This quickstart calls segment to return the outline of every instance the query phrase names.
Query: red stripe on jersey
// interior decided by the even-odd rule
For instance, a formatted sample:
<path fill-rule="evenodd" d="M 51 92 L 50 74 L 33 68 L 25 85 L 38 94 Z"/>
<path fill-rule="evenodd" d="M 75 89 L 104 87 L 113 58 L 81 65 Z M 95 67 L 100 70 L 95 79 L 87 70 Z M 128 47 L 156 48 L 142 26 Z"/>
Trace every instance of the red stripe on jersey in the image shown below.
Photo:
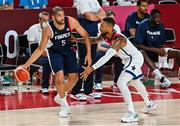
<path fill-rule="evenodd" d="M 116 39 L 118 37 L 123 36 L 121 34 L 115 33 L 114 35 L 113 33 L 113 37 L 109 40 L 106 36 L 105 40 L 107 44 L 108 43 L 111 47 L 112 45 L 112 41 Z"/>
<path fill-rule="evenodd" d="M 72 31 L 70 24 L 70 19 L 71 18 L 67 17 L 68 21 L 68 26 L 71 33 Z"/>

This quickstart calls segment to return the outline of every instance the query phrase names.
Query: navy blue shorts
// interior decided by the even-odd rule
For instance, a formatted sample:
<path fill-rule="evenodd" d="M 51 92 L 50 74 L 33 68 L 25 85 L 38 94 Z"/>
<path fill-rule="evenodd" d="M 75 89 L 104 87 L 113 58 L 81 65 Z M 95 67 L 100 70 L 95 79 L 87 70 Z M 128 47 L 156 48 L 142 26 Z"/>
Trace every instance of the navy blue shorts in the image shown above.
<path fill-rule="evenodd" d="M 66 50 L 68 51 L 58 52 L 49 51 L 49 55 L 50 61 L 52 68 L 52 69 L 54 72 L 55 73 L 56 73 L 61 70 L 63 70 L 65 74 L 66 73 L 78 73 L 78 66 L 76 57 L 76 53 L 75 52 L 70 50 L 71 51 Z"/>

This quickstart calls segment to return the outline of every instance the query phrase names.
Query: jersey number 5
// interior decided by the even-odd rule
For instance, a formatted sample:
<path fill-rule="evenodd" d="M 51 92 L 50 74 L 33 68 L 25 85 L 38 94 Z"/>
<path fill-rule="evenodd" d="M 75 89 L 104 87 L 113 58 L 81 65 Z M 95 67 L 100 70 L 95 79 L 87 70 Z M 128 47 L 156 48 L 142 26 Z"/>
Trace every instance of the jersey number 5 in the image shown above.
<path fill-rule="evenodd" d="M 66 40 L 62 40 L 62 46 L 65 46 L 66 42 Z"/>

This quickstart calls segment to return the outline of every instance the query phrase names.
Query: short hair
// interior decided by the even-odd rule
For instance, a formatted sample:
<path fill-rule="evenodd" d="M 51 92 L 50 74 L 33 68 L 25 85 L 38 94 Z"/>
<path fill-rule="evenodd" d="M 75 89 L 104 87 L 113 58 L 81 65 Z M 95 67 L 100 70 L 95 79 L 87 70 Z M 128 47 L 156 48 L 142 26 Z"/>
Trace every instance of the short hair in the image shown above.
<path fill-rule="evenodd" d="M 107 10 L 105 10 L 106 16 L 109 17 L 110 15 L 114 15 L 115 17 L 115 14 L 113 10 L 109 9 Z"/>
<path fill-rule="evenodd" d="M 103 19 L 103 21 L 113 26 L 111 27 L 114 27 L 115 23 L 114 19 L 110 17 L 107 17 Z"/>
<path fill-rule="evenodd" d="M 49 13 L 45 11 L 39 13 L 39 18 L 42 18 L 42 16 L 49 16 Z"/>
<path fill-rule="evenodd" d="M 52 14 L 54 15 L 58 13 L 60 11 L 64 11 L 62 7 L 56 6 L 53 8 L 52 9 Z"/>
<path fill-rule="evenodd" d="M 150 13 L 151 17 L 152 16 L 157 13 L 160 14 L 160 11 L 157 9 L 152 9 Z"/>
<path fill-rule="evenodd" d="M 137 6 L 141 6 L 142 1 L 143 2 L 147 2 L 148 4 L 148 0 L 138 0 L 137 2 Z"/>

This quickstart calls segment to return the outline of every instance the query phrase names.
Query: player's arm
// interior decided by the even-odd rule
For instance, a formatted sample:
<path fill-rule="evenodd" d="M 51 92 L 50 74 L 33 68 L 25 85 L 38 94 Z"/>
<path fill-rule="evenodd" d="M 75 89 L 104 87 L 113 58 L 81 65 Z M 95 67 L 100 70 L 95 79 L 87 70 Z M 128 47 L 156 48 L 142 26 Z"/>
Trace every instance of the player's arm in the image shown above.
<path fill-rule="evenodd" d="M 100 36 L 95 38 L 90 38 L 91 43 L 89 44 L 96 44 L 102 42 L 104 40 L 103 37 Z M 84 38 L 80 39 L 78 39 L 72 35 L 71 34 L 71 38 L 70 41 L 73 42 L 84 43 L 84 41 L 80 41 L 80 40 L 84 40 Z"/>
<path fill-rule="evenodd" d="M 107 62 L 114 56 L 116 55 L 118 50 L 123 47 L 126 46 L 127 42 L 126 38 L 122 36 L 117 36 L 112 42 L 113 45 L 112 46 L 110 49 L 108 49 L 104 56 L 99 59 L 96 63 L 91 66 L 93 67 L 88 67 L 80 74 L 82 79 L 86 80 L 89 74 L 93 71 L 97 69 L 102 66 Z"/>
<path fill-rule="evenodd" d="M 100 7 L 97 13 L 94 13 L 89 11 L 85 11 L 83 14 L 85 18 L 91 21 L 97 21 L 102 20 L 105 16 L 106 18 L 106 15 L 103 9 L 101 8 Z"/>
<path fill-rule="evenodd" d="M 47 27 L 43 30 L 42 35 L 42 36 L 40 44 L 38 47 L 31 56 L 28 60 L 23 66 L 25 68 L 27 68 L 35 61 L 41 56 L 43 52 L 46 47 L 48 41 L 51 36 L 52 33 L 51 32 L 49 27 Z"/>
<path fill-rule="evenodd" d="M 83 80 L 86 80 L 89 74 L 93 71 L 104 65 L 104 64 L 110 60 L 110 58 L 114 56 L 115 54 L 116 56 L 117 51 L 112 48 L 109 48 L 103 57 L 102 57 L 94 64 L 90 67 L 86 67 L 85 69 L 80 75 Z"/>
<path fill-rule="evenodd" d="M 102 42 L 104 39 L 102 35 L 100 35 L 100 36 L 96 38 L 92 38 L 91 40 L 91 44 L 96 44 Z"/>
<path fill-rule="evenodd" d="M 89 35 L 86 30 L 82 27 L 76 19 L 72 17 L 69 17 L 70 25 L 70 26 L 72 30 L 76 30 L 83 38 L 86 45 L 86 51 L 87 49 L 86 53 L 87 51 L 85 59 L 85 65 L 87 63 L 88 66 L 90 66 L 92 62 L 91 57 L 91 42 L 89 36 Z"/>
<path fill-rule="evenodd" d="M 126 21 L 126 28 L 128 31 L 131 37 L 134 37 L 136 32 L 135 25 L 133 21 L 134 19 L 130 16 L 129 15 Z"/>
<path fill-rule="evenodd" d="M 122 48 L 127 45 L 127 39 L 123 36 L 119 36 L 115 38 L 112 42 L 112 48 L 116 50 L 117 51 L 121 48 Z"/>
<path fill-rule="evenodd" d="M 136 32 L 136 29 L 134 28 L 130 28 L 129 30 L 130 36 L 134 37 Z"/>

